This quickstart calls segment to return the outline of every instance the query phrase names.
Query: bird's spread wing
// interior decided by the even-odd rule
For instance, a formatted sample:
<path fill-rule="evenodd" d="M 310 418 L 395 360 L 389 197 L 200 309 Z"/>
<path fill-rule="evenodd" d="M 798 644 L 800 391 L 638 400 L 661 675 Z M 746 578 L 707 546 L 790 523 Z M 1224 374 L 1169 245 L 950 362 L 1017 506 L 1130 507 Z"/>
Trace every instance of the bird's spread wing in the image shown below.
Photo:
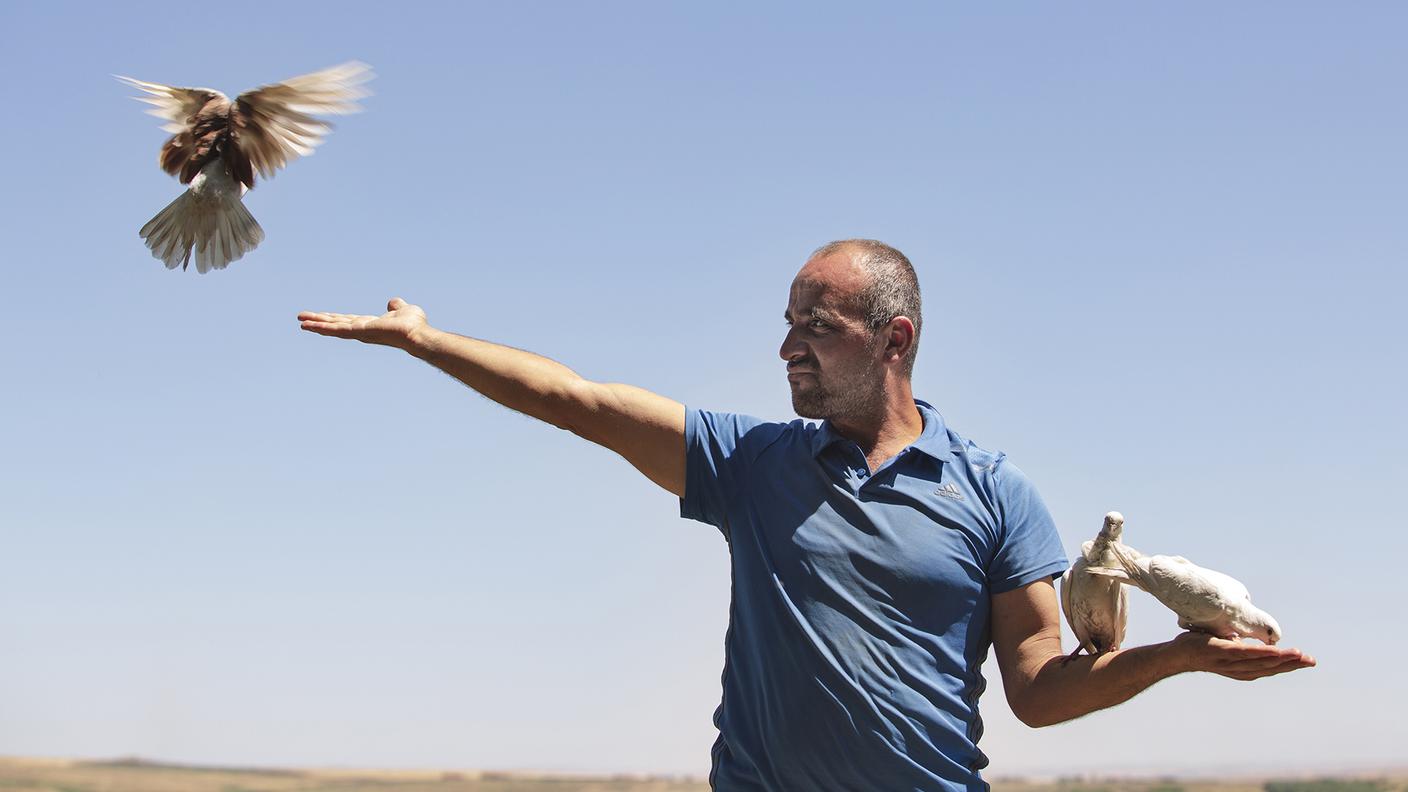
<path fill-rule="evenodd" d="M 174 87 L 115 75 L 117 79 L 147 94 L 133 98 L 153 106 L 147 113 L 167 121 L 161 128 L 168 133 L 177 134 L 188 131 L 193 124 L 197 113 L 213 99 L 227 100 L 221 92 L 206 88 Z"/>
<path fill-rule="evenodd" d="M 231 113 L 233 139 L 243 162 L 233 163 L 236 177 L 252 187 L 254 170 L 266 178 L 298 156 L 310 154 L 332 128 L 330 123 L 317 119 L 314 114 L 348 114 L 362 109 L 355 101 L 370 94 L 361 85 L 374 77 L 369 67 L 356 61 L 254 89 L 236 97 Z"/>

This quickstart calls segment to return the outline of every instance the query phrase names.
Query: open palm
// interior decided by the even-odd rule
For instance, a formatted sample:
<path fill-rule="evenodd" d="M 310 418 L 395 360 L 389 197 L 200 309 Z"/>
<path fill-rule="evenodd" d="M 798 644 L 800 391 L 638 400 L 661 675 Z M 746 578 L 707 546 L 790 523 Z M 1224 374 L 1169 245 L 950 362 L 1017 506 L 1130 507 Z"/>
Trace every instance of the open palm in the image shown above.
<path fill-rule="evenodd" d="M 426 313 L 418 306 L 410 304 L 400 298 L 393 298 L 387 304 L 388 312 L 379 316 L 304 311 L 297 314 L 301 329 L 322 335 L 359 340 L 366 343 L 406 348 L 416 334 L 427 327 Z"/>

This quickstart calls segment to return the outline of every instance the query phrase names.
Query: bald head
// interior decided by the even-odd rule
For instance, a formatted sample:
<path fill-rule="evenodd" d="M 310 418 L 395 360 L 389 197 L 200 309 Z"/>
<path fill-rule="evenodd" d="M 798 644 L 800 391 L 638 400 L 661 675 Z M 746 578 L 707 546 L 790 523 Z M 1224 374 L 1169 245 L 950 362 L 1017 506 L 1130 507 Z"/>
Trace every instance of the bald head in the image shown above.
<path fill-rule="evenodd" d="M 914 269 L 905 255 L 893 247 L 873 239 L 848 239 L 834 241 L 816 249 L 797 278 L 827 275 L 835 287 L 841 288 L 853 295 L 854 305 L 869 329 L 878 330 L 898 316 L 907 317 L 914 326 L 914 340 L 904 358 L 902 370 L 907 377 L 912 375 L 922 322 L 920 289 Z"/>

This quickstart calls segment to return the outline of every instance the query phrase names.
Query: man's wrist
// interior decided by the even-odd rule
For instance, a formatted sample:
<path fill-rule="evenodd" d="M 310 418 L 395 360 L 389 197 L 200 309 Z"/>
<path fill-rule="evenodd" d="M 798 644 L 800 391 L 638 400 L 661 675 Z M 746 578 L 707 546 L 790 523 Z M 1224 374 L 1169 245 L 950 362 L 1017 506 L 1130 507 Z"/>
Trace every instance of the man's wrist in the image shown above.
<path fill-rule="evenodd" d="M 1190 647 L 1185 643 L 1176 639 L 1153 645 L 1157 651 L 1157 662 L 1161 677 L 1166 678 L 1179 674 L 1196 670 L 1193 654 Z"/>
<path fill-rule="evenodd" d="M 426 324 L 422 324 L 408 332 L 403 348 L 410 354 L 423 360 L 434 351 L 438 337 L 444 333 Z"/>

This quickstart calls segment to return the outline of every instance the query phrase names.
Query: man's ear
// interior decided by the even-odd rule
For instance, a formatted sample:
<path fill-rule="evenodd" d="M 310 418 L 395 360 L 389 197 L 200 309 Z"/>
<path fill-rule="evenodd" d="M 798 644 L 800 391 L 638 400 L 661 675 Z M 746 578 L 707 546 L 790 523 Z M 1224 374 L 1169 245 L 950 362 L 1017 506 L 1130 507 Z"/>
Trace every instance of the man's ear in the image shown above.
<path fill-rule="evenodd" d="M 903 359 L 908 353 L 915 341 L 915 330 L 913 322 L 905 316 L 897 316 L 889 322 L 886 329 L 886 340 L 885 359 Z"/>

